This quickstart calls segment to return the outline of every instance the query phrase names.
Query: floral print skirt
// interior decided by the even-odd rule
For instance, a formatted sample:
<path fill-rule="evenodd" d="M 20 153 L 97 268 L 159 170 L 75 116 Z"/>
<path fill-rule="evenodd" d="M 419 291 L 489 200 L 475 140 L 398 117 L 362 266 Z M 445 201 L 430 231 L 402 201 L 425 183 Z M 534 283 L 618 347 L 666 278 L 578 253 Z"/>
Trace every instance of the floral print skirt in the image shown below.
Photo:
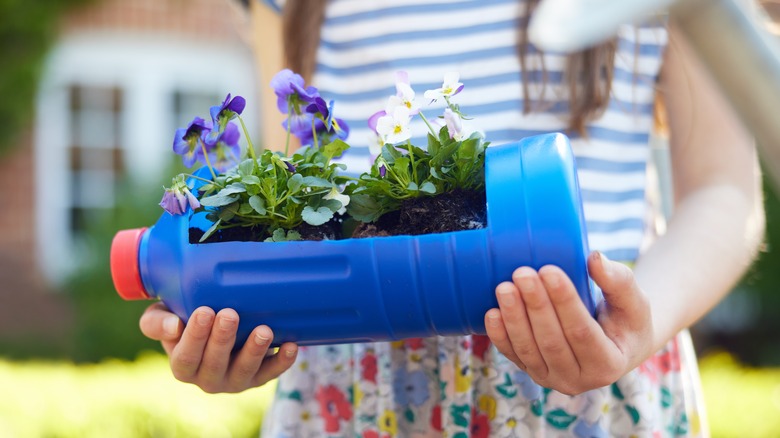
<path fill-rule="evenodd" d="M 688 333 L 683 331 L 662 350 L 614 384 L 576 396 L 568 396 L 539 386 L 494 348 L 485 336 L 442 337 L 379 343 L 302 347 L 295 365 L 279 378 L 275 400 L 264 420 L 262 437 L 343 437 L 358 438 L 425 437 L 621 437 L 706 436 L 705 422 L 700 401 L 698 369 Z"/>

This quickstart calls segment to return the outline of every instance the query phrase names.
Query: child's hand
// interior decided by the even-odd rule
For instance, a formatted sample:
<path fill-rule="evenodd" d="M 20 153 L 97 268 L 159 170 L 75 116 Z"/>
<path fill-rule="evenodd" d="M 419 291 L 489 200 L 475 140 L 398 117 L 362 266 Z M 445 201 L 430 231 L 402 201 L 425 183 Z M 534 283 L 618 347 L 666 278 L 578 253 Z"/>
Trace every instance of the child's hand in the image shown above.
<path fill-rule="evenodd" d="M 637 366 L 652 353 L 653 334 L 650 307 L 648 301 L 635 282 L 633 273 L 628 267 L 601 257 L 601 253 L 593 252 L 588 259 L 588 266 L 591 277 L 604 290 L 605 302 L 599 307 L 597 319 L 593 319 L 583 304 L 568 276 L 556 266 L 544 266 L 537 272 L 527 267 L 521 267 L 513 273 L 512 282 L 505 282 L 496 287 L 496 293 L 500 309 L 491 309 L 486 313 L 485 322 L 488 335 L 499 351 L 528 373 L 531 378 L 540 385 L 571 395 L 611 384 Z"/>
<path fill-rule="evenodd" d="M 215 315 L 213 310 L 207 307 L 200 307 L 194 311 L 186 327 L 176 315 L 167 310 L 162 303 L 156 303 L 147 308 L 140 321 L 141 330 L 149 338 L 161 341 L 163 347 L 170 357 L 170 363 L 173 374 L 178 380 L 197 385 L 207 393 L 228 392 L 238 392 L 261 385 L 277 377 L 291 366 L 294 362 L 298 347 L 292 343 L 284 343 L 276 354 L 267 356 L 268 350 L 273 338 L 273 332 L 266 326 L 256 327 L 249 336 L 245 344 L 234 356 L 230 354 L 235 343 L 239 317 L 233 309 L 224 309 Z"/>

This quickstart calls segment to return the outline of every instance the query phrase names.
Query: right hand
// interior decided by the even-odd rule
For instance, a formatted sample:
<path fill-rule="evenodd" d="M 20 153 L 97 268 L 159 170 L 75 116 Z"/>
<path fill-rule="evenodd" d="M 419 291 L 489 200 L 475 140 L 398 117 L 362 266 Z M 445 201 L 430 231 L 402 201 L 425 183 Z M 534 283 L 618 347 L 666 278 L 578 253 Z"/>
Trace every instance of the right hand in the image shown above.
<path fill-rule="evenodd" d="M 250 334 L 243 347 L 231 355 L 236 339 L 239 317 L 233 309 L 224 309 L 215 314 L 211 308 L 201 307 L 193 312 L 186 327 L 181 320 L 161 303 L 157 302 L 148 307 L 140 319 L 140 328 L 144 335 L 160 342 L 169 356 L 171 369 L 175 378 L 181 381 L 194 384 L 208 393 L 228 392 L 234 393 L 262 385 L 277 377 L 293 365 L 297 352 L 297 345 L 293 343 L 283 343 L 276 354 L 268 354 L 273 337 L 271 329 L 264 325 L 256 327 Z"/>

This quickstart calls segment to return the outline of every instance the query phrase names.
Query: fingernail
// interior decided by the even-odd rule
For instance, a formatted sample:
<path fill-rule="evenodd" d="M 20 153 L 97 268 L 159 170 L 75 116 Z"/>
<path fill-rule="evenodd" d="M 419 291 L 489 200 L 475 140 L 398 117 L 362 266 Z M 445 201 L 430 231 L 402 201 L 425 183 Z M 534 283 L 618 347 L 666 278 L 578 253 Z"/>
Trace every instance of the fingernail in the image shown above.
<path fill-rule="evenodd" d="M 234 318 L 230 317 L 224 317 L 224 316 L 219 319 L 219 324 L 220 328 L 225 329 L 230 329 L 234 326 L 236 321 Z"/>
<path fill-rule="evenodd" d="M 255 343 L 259 346 L 263 346 L 267 344 L 269 342 L 270 338 L 271 337 L 268 337 L 266 333 L 256 332 L 254 338 Z"/>
<path fill-rule="evenodd" d="M 488 315 L 488 324 L 493 327 L 497 327 L 501 324 L 499 324 L 499 319 L 498 315 L 494 312 L 489 312 Z"/>
<path fill-rule="evenodd" d="M 498 298 L 500 303 L 505 306 L 510 306 L 514 305 L 516 301 L 513 289 L 507 288 L 498 288 Z"/>
<path fill-rule="evenodd" d="M 557 273 L 554 272 L 550 273 L 548 271 L 547 275 L 543 276 L 543 280 L 545 284 L 551 288 L 556 289 L 560 284 L 560 279 Z"/>
<path fill-rule="evenodd" d="M 611 269 L 610 260 L 601 252 L 599 252 L 600 260 L 603 269 L 605 273 L 609 273 Z"/>
<path fill-rule="evenodd" d="M 211 324 L 211 321 L 212 317 L 210 313 L 204 311 L 200 311 L 202 312 L 199 312 L 196 318 L 196 322 L 201 326 L 207 326 Z"/>
<path fill-rule="evenodd" d="M 296 353 L 296 349 L 295 348 L 291 348 L 286 350 L 285 354 L 288 358 L 292 358 Z"/>
<path fill-rule="evenodd" d="M 535 281 L 527 274 L 522 273 L 514 277 L 518 285 L 522 292 L 529 293 L 535 291 Z"/>
<path fill-rule="evenodd" d="M 166 317 L 163 321 L 163 326 L 164 332 L 168 335 L 174 336 L 178 334 L 179 318 L 175 315 L 171 315 Z"/>

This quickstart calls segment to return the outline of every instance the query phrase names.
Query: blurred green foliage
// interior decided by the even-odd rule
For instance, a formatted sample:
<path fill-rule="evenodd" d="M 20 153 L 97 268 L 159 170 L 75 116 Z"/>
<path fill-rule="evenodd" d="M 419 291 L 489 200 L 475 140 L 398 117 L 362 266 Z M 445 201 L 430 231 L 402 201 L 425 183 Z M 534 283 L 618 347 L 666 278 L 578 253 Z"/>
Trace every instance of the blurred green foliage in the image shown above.
<path fill-rule="evenodd" d="M 20 131 L 31 121 L 36 92 L 45 57 L 58 31 L 58 20 L 65 11 L 72 7 L 88 3 L 94 0 L 0 0 L 0 77 L 0 118 L 3 122 L 3 128 L 0 132 L 0 156 L 13 145 Z"/>
<path fill-rule="evenodd" d="M 65 362 L 26 361 L 22 362 L 0 361 L 0 388 L 4 388 L 0 401 L 0 436 L 20 438 L 55 437 L 112 437 L 116 438 L 169 437 L 257 437 L 264 412 L 272 397 L 275 385 L 271 384 L 238 394 L 206 394 L 195 386 L 179 382 L 171 376 L 166 356 L 160 354 L 145 354 L 133 362 L 109 360 L 97 364 L 75 365 Z"/>
<path fill-rule="evenodd" d="M 744 294 L 751 305 L 752 316 L 749 325 L 738 330 L 719 329 L 718 327 L 710 327 L 715 331 L 705 335 L 706 345 L 696 345 L 700 349 L 716 348 L 725 349 L 737 356 L 740 360 L 755 366 L 780 366 L 780 351 L 777 347 L 777 335 L 780 331 L 780 268 L 780 205 L 780 200 L 777 186 L 765 175 L 764 187 L 767 228 L 764 245 L 756 260 L 742 280 L 735 293 Z M 720 307 L 730 306 L 729 302 L 723 302 Z"/>
<path fill-rule="evenodd" d="M 723 352 L 705 356 L 700 362 L 700 369 L 704 396 L 711 433 L 714 438 L 777 437 L 780 430 L 780 368 L 753 368 L 742 365 L 730 354 Z"/>
<path fill-rule="evenodd" d="M 159 181 L 148 181 L 143 183 L 127 181 L 118 188 L 117 203 L 115 208 L 95 217 L 88 227 L 86 235 L 88 262 L 69 279 L 63 290 L 71 299 L 74 309 L 75 325 L 68 357 L 78 362 L 96 362 L 106 358 L 132 359 L 145 350 L 162 351 L 158 343 L 143 336 L 139 328 L 139 319 L 144 310 L 153 301 L 124 301 L 116 294 L 109 268 L 109 257 L 112 239 L 118 230 L 152 226 L 164 212 L 158 204 L 162 196 L 164 184 L 170 185 L 170 176 L 183 171 L 179 162 L 170 172 L 166 171 Z"/>
<path fill-rule="evenodd" d="M 274 392 L 274 383 L 238 394 L 206 394 L 196 387 L 176 381 L 171 375 L 166 357 L 161 354 L 145 354 L 134 362 L 107 360 L 98 364 L 77 366 L 70 363 L 30 361 L 18 362 L 0 361 L 0 388 L 4 389 L 0 402 L 0 436 L 26 437 L 162 437 L 185 436 L 256 437 Z M 702 358 L 701 373 L 711 435 L 716 438 L 775 437 L 780 429 L 780 369 L 756 369 L 743 366 L 725 352 Z"/>

